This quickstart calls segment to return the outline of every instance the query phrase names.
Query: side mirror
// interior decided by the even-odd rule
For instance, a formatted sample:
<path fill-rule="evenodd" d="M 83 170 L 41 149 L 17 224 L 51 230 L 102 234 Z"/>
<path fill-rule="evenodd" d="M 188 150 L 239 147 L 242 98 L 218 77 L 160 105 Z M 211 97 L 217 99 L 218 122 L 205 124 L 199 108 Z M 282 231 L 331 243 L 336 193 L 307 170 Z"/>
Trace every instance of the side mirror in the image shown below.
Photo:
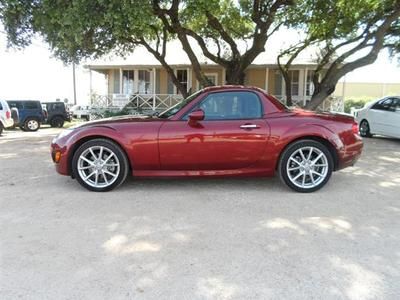
<path fill-rule="evenodd" d="M 204 111 L 201 109 L 197 109 L 199 110 L 192 111 L 189 115 L 189 122 L 195 123 L 199 121 L 204 120 L 205 116 Z"/>

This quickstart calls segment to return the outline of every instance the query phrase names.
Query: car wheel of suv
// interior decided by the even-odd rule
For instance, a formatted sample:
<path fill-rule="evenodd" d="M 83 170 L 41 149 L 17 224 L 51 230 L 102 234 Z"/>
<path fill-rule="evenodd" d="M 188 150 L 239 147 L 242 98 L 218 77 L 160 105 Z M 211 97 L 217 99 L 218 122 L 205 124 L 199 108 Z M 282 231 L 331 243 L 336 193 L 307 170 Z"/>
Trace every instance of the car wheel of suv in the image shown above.
<path fill-rule="evenodd" d="M 372 133 L 371 135 L 370 130 L 369 124 L 367 120 L 362 120 L 362 122 L 360 124 L 359 131 L 361 136 L 364 137 L 372 137 Z"/>
<path fill-rule="evenodd" d="M 115 143 L 106 139 L 93 139 L 81 145 L 75 153 L 72 160 L 72 170 L 74 176 L 82 186 L 91 191 L 102 192 L 109 191 L 117 187 L 125 181 L 129 170 L 129 165 L 125 154 L 121 148 Z"/>
<path fill-rule="evenodd" d="M 64 124 L 64 119 L 60 117 L 57 116 L 52 119 L 50 123 L 51 127 L 53 127 L 62 128 Z"/>
<path fill-rule="evenodd" d="M 32 118 L 28 118 L 25 122 L 23 127 L 24 129 L 22 130 L 31 131 L 37 131 L 40 127 L 40 122 L 36 119 Z"/>
<path fill-rule="evenodd" d="M 4 128 L 2 123 L 0 123 L 0 136 L 2 133 Z"/>
<path fill-rule="evenodd" d="M 323 187 L 327 183 L 331 176 L 334 164 L 332 156 L 327 147 L 317 141 L 309 140 L 300 140 L 288 146 L 283 152 L 279 163 L 278 170 L 281 181 L 295 191 L 307 193 L 308 192 L 313 192 Z"/>

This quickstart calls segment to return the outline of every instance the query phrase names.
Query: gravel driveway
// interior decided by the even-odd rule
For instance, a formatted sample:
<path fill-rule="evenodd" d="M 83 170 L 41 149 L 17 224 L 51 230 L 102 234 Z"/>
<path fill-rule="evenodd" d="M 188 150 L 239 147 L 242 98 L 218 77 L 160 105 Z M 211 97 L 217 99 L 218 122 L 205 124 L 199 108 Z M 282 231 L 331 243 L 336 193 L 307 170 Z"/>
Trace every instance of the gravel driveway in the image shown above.
<path fill-rule="evenodd" d="M 6 131 L 0 139 L 0 299 L 279 299 L 400 299 L 400 141 L 380 138 L 366 139 L 364 155 L 355 167 L 335 173 L 326 187 L 314 194 L 300 194 L 290 191 L 276 179 L 177 179 L 129 180 L 120 189 L 107 193 L 86 192 L 75 180 L 56 174 L 49 154 L 49 143 L 58 130 L 42 129 L 36 133 Z"/>

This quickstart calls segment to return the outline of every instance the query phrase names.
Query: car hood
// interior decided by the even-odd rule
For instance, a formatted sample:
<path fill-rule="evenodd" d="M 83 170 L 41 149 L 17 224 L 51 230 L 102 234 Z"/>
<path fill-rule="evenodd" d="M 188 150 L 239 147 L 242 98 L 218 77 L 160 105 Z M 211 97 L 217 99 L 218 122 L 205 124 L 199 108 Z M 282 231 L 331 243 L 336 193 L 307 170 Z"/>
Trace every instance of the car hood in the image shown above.
<path fill-rule="evenodd" d="M 96 120 L 91 121 L 80 124 L 74 127 L 75 128 L 93 127 L 100 126 L 105 126 L 119 124 L 123 123 L 142 122 L 147 122 L 160 121 L 160 119 L 149 116 L 143 115 L 127 115 L 125 116 L 118 116 L 107 118 Z"/>

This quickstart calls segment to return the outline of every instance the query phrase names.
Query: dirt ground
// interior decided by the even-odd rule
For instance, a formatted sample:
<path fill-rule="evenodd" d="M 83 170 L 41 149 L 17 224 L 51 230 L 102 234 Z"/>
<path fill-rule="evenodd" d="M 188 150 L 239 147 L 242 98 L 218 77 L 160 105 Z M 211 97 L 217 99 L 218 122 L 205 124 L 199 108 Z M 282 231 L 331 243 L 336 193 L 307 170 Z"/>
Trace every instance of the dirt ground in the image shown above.
<path fill-rule="evenodd" d="M 356 166 L 335 173 L 326 187 L 314 194 L 301 194 L 293 192 L 281 184 L 277 178 L 221 179 L 169 179 L 129 180 L 117 190 L 107 193 L 95 193 L 84 190 L 75 180 L 56 174 L 49 153 L 50 142 L 59 129 L 42 129 L 38 132 L 5 131 L 0 140 L 0 299 L 279 299 L 400 299 L 400 141 L 382 138 L 366 139 L 363 156 Z"/>

